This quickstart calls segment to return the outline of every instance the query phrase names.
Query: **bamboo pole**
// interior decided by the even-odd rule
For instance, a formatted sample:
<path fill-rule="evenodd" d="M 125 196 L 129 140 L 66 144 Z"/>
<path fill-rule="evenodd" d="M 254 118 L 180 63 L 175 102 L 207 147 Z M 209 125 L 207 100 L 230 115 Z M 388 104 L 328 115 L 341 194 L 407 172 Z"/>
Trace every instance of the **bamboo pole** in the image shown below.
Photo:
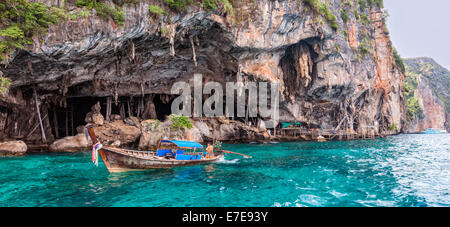
<path fill-rule="evenodd" d="M 133 115 L 131 110 L 130 101 L 131 103 L 131 98 L 129 98 L 128 102 L 127 100 L 128 113 L 129 117 L 132 117 Z"/>
<path fill-rule="evenodd" d="M 34 95 L 36 107 L 36 109 L 38 116 L 39 123 L 41 130 L 42 139 L 45 144 L 46 142 L 46 138 L 44 129 L 41 116 L 38 102 L 36 89 L 34 89 Z"/>
<path fill-rule="evenodd" d="M 39 123 L 37 124 L 36 125 L 27 135 L 27 137 L 34 133 L 34 131 L 41 125 Z M 47 114 L 41 119 L 44 120 L 47 118 L 48 114 Z"/>
<path fill-rule="evenodd" d="M 66 137 L 69 136 L 68 127 L 68 111 L 66 108 L 65 115 L 65 133 Z"/>
<path fill-rule="evenodd" d="M 273 136 L 276 137 L 277 135 L 277 125 L 275 124 L 275 120 L 273 120 L 273 128 L 274 126 Z"/>
<path fill-rule="evenodd" d="M 74 106 L 72 102 L 71 105 L 71 134 L 73 137 L 74 133 L 74 115 L 73 117 L 74 111 Z"/>
<path fill-rule="evenodd" d="M 106 116 L 106 121 L 110 121 L 111 109 L 111 104 L 112 100 L 110 96 L 107 97 L 107 101 Z"/>
<path fill-rule="evenodd" d="M 55 135 L 56 138 L 59 138 L 59 132 L 58 121 L 57 116 L 56 105 L 53 109 L 53 116 L 54 114 L 53 119 L 54 123 Z"/>
<path fill-rule="evenodd" d="M 121 101 L 120 106 L 120 115 L 123 120 L 125 119 L 125 108 L 123 103 Z"/>
<path fill-rule="evenodd" d="M 247 105 L 244 107 L 246 107 L 245 118 L 245 125 L 248 126 L 248 121 L 249 109 L 249 105 L 250 97 L 248 97 L 247 101 Z"/>

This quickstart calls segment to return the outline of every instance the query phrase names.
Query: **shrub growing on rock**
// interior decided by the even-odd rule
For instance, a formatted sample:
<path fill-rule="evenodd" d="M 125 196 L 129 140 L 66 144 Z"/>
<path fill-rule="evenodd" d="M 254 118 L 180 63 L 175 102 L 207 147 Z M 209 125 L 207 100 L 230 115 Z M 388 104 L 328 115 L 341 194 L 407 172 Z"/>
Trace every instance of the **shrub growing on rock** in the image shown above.
<path fill-rule="evenodd" d="M 188 117 L 181 115 L 170 114 L 169 118 L 172 123 L 171 129 L 182 129 L 189 128 L 187 129 L 193 128 L 193 126 Z"/>

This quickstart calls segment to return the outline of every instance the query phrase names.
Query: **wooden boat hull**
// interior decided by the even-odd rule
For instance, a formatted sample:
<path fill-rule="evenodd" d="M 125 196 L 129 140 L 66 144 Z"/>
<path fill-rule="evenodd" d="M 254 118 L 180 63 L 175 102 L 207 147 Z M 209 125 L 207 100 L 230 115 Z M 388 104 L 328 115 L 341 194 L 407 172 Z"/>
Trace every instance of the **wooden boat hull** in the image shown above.
<path fill-rule="evenodd" d="M 197 165 L 202 164 L 211 163 L 216 161 L 220 159 L 224 156 L 223 152 L 217 151 L 216 150 L 214 158 L 207 159 L 193 160 L 183 160 L 167 159 L 164 157 L 160 157 L 156 156 L 150 152 L 140 151 L 132 151 L 105 147 L 98 151 L 109 172 L 113 173 L 117 172 L 138 171 L 153 169 L 169 168 L 181 166 Z"/>

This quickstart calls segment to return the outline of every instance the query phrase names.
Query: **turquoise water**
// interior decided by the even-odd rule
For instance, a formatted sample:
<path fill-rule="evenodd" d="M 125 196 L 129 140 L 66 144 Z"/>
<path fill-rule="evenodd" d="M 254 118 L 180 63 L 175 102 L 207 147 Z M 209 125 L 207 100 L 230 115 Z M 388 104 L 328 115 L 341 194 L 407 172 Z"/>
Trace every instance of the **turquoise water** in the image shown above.
<path fill-rule="evenodd" d="M 140 172 L 109 174 L 101 161 L 98 167 L 92 166 L 89 153 L 63 154 L 40 154 L 0 159 L 0 206 L 450 206 L 450 134 L 443 135 L 403 135 L 369 141 L 351 141 L 316 143 L 310 142 L 267 144 L 224 145 L 227 149 L 251 155 L 253 159 L 246 159 L 236 155 L 227 155 L 225 160 L 215 164 Z"/>

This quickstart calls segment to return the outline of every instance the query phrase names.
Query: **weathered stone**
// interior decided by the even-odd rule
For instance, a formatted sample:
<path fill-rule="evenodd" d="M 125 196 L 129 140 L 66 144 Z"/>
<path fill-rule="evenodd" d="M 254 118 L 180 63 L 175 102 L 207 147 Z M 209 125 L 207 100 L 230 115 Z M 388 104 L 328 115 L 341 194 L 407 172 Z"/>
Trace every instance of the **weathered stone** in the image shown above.
<path fill-rule="evenodd" d="M 109 145 L 116 141 L 120 141 L 120 146 L 124 147 L 128 147 L 133 146 L 133 144 L 137 142 L 141 134 L 141 130 L 137 127 L 124 124 L 124 122 L 120 120 L 110 122 L 106 122 L 100 126 L 95 128 L 95 132 L 98 139 L 101 143 L 105 145 Z"/>
<path fill-rule="evenodd" d="M 139 124 L 141 124 L 139 119 L 136 117 L 127 117 L 129 118 L 125 118 L 124 123 L 128 125 L 139 127 L 141 127 L 141 125 Z"/>
<path fill-rule="evenodd" d="M 194 125 L 196 129 L 198 129 L 202 137 L 206 139 L 211 140 L 213 139 L 212 129 L 209 127 L 207 123 L 200 121 L 196 121 L 192 124 Z"/>
<path fill-rule="evenodd" d="M 110 117 L 111 121 L 120 120 L 122 120 L 121 116 L 116 114 L 112 114 Z"/>
<path fill-rule="evenodd" d="M 189 141 L 192 141 L 201 143 L 203 142 L 203 138 L 201 133 L 199 129 L 195 127 L 191 128 L 193 129 L 186 129 L 186 134 L 189 134 L 189 138 L 187 138 L 186 137 L 188 137 L 187 135 L 186 136 L 185 139 Z"/>
<path fill-rule="evenodd" d="M 0 157 L 3 156 L 20 156 L 25 154 L 27 150 L 27 145 L 22 141 L 9 141 L 5 142 L 1 142 L 0 145 Z"/>
<path fill-rule="evenodd" d="M 120 147 L 121 143 L 118 139 L 117 141 L 115 141 L 110 145 L 113 147 Z"/>
<path fill-rule="evenodd" d="M 218 140 L 226 141 L 235 139 L 237 136 L 236 137 L 236 132 L 234 126 L 234 124 L 228 124 L 230 125 L 225 124 L 221 124 L 223 125 L 220 125 L 219 132 L 218 130 L 219 133 L 216 138 Z"/>
<path fill-rule="evenodd" d="M 159 140 L 163 139 L 180 140 L 185 140 L 186 134 L 184 130 L 178 129 L 174 129 L 171 127 L 173 123 L 169 121 L 161 122 L 154 120 L 148 120 L 141 122 L 141 135 L 138 148 L 144 150 L 155 149 Z"/>
<path fill-rule="evenodd" d="M 85 121 L 87 123 L 92 123 L 98 125 L 103 125 L 104 123 L 104 118 L 102 114 L 101 113 L 93 112 L 88 112 L 90 113 L 86 114 Z"/>
<path fill-rule="evenodd" d="M 258 125 L 259 130 L 260 129 L 264 129 L 265 130 L 266 129 L 266 125 L 265 125 L 264 121 L 260 121 Z"/>
<path fill-rule="evenodd" d="M 150 99 L 148 99 L 147 103 L 146 101 L 145 109 L 142 115 L 143 118 L 146 119 L 155 119 L 157 118 L 157 114 L 155 108 L 155 106 L 152 100 Z"/>
<path fill-rule="evenodd" d="M 104 118 L 102 114 L 98 113 L 94 113 L 92 116 L 92 123 L 96 124 L 97 125 L 103 125 L 104 121 Z"/>
<path fill-rule="evenodd" d="M 61 139 L 54 141 L 49 147 L 49 151 L 52 152 L 68 152 L 85 151 L 90 149 L 92 145 L 92 142 L 90 138 L 86 139 L 86 137 L 84 133 L 80 133 L 74 136 L 65 137 Z"/>

